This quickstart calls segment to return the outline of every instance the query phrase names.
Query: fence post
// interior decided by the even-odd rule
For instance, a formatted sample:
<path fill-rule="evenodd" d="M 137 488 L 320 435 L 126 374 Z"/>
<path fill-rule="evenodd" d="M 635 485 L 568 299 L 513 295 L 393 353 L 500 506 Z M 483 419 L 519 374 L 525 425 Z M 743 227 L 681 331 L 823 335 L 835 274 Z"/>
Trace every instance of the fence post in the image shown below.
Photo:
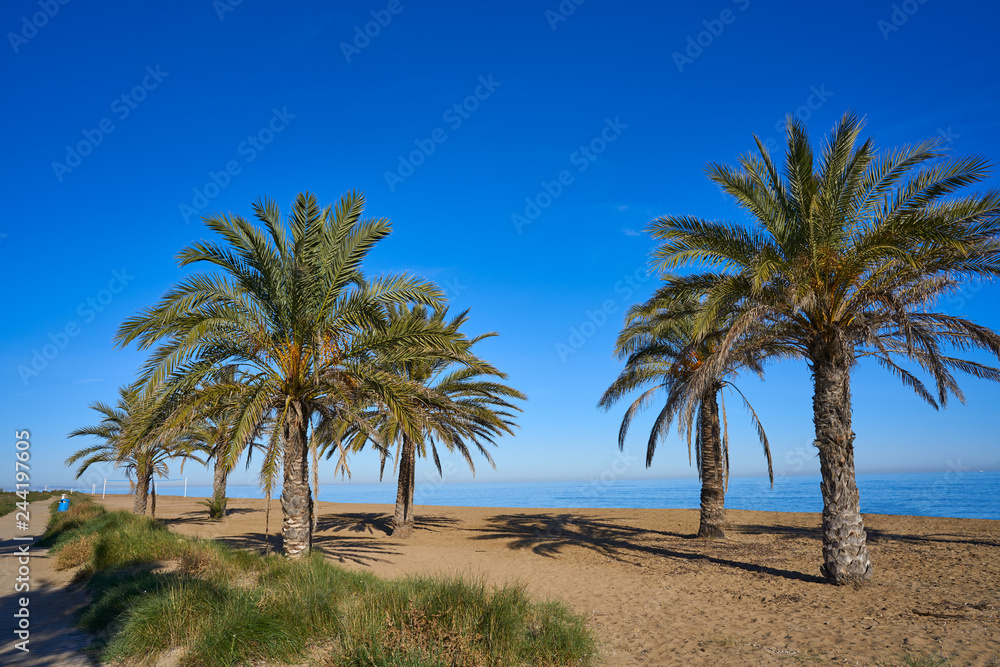
<path fill-rule="evenodd" d="M 108 479 L 104 478 L 104 487 L 102 491 L 102 499 L 104 499 L 106 494 L 106 488 L 107 480 Z"/>

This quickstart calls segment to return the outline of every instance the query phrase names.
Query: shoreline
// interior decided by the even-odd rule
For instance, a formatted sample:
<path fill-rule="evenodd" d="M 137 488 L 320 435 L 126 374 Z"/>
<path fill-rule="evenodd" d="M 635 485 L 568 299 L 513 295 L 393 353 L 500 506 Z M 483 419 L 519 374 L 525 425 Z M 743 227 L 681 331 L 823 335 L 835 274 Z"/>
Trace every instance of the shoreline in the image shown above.
<path fill-rule="evenodd" d="M 428 574 L 480 576 L 492 583 L 521 581 L 535 599 L 560 599 L 586 618 L 596 633 L 605 662 L 613 665 L 720 664 L 788 665 L 790 659 L 859 664 L 895 663 L 904 655 L 943 655 L 957 664 L 984 664 L 1000 657 L 1000 520 L 864 515 L 876 574 L 871 585 L 835 588 L 818 577 L 821 561 L 820 516 L 816 513 L 727 510 L 728 540 L 697 540 L 698 509 L 496 508 L 417 505 L 417 533 L 406 541 L 389 535 L 392 505 L 319 501 L 314 547 L 344 567 L 388 577 Z M 269 535 L 264 536 L 264 500 L 231 498 L 228 518 L 211 523 L 200 499 L 157 495 L 157 516 L 174 531 L 255 550 L 278 549 L 281 524 L 280 500 L 272 498 Z M 112 509 L 131 510 L 131 496 L 119 495 L 96 501 Z"/>
<path fill-rule="evenodd" d="M 417 483 L 414 503 L 419 506 L 476 507 L 538 509 L 586 508 L 615 509 L 696 509 L 700 507 L 700 483 L 694 478 L 678 480 L 618 480 L 604 484 L 593 481 L 544 483 L 538 482 L 505 483 L 493 482 Z M 858 476 L 862 515 L 916 516 L 1000 520 L 1000 471 L 973 475 L 909 473 Z M 778 478 L 772 490 L 766 477 L 732 478 L 726 496 L 726 509 L 772 512 L 823 512 L 819 476 Z M 396 484 L 392 482 L 379 484 L 320 484 L 318 501 L 352 504 L 392 504 L 396 497 Z M 230 484 L 228 497 L 263 500 L 256 484 Z M 182 497 L 185 492 L 183 482 L 158 487 L 157 496 Z M 188 498 L 211 496 L 211 486 L 206 484 L 187 484 Z M 120 486 L 107 490 L 122 496 L 129 488 Z M 88 493 L 93 489 L 89 486 L 76 491 Z M 96 491 L 101 494 L 101 484 L 97 484 Z"/>

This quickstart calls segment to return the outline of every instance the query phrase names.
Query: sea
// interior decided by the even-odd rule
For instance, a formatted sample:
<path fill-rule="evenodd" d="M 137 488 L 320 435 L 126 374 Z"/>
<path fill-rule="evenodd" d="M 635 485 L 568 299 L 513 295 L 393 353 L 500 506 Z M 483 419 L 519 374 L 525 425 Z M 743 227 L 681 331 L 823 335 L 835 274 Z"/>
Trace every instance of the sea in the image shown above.
<path fill-rule="evenodd" d="M 700 483 L 696 478 L 679 479 L 608 480 L 503 483 L 487 482 L 459 483 L 429 482 L 417 483 L 414 502 L 419 505 L 532 508 L 698 508 L 700 504 Z M 950 470 L 936 473 L 858 474 L 857 478 L 862 513 L 987 519 L 1000 520 L 1000 471 Z M 822 512 L 820 476 L 784 476 L 775 478 L 773 489 L 766 477 L 730 477 L 725 503 L 727 508 L 784 512 Z M 396 483 L 361 484 L 345 483 L 319 485 L 319 500 L 328 502 L 391 504 L 395 502 Z M 259 487 L 229 485 L 227 496 L 237 498 L 263 498 Z M 183 490 L 177 482 L 157 485 L 159 495 L 182 495 Z M 189 486 L 186 491 L 187 497 L 207 497 L 211 495 L 211 486 Z M 119 488 L 115 492 L 128 492 Z"/>

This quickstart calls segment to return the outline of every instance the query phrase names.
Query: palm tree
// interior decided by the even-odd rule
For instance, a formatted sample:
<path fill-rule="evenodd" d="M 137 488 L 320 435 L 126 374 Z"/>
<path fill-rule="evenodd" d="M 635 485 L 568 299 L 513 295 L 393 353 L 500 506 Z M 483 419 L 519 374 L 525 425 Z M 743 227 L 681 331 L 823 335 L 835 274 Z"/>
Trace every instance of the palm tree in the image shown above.
<path fill-rule="evenodd" d="M 180 422 L 176 428 L 182 443 L 188 450 L 203 452 L 213 463 L 213 491 L 211 499 L 206 503 L 211 519 L 225 518 L 227 503 L 226 490 L 228 478 L 236 463 L 245 451 L 249 452 L 247 463 L 249 469 L 254 450 L 263 450 L 263 445 L 255 441 L 259 434 L 254 435 L 254 440 L 235 442 L 232 437 L 238 406 L 236 400 L 243 389 L 236 366 L 226 366 L 208 378 L 190 395 L 179 396 L 174 400 L 178 405 L 172 422 Z M 260 424 L 260 432 L 267 430 L 267 424 Z"/>
<path fill-rule="evenodd" d="M 167 461 L 172 458 L 183 457 L 198 459 L 187 447 L 176 441 L 159 437 L 149 437 L 147 406 L 138 387 L 119 387 L 119 397 L 115 407 L 99 401 L 89 406 L 103 416 L 98 424 L 79 428 L 70 433 L 68 437 L 89 436 L 98 437 L 102 441 L 77 451 L 66 460 L 66 465 L 81 464 L 76 473 L 77 479 L 93 464 L 110 463 L 124 470 L 128 479 L 135 475 L 133 513 L 145 514 L 153 475 L 168 476 Z M 152 513 L 155 517 L 155 486 L 152 497 Z"/>
<path fill-rule="evenodd" d="M 357 413 L 349 398 L 358 385 L 377 395 L 402 422 L 410 424 L 404 409 L 411 386 L 373 368 L 370 359 L 379 346 L 392 345 L 409 350 L 397 353 L 400 359 L 429 347 L 446 348 L 454 345 L 443 337 L 399 328 L 388 330 L 384 312 L 388 304 L 415 302 L 437 306 L 443 294 L 431 283 L 404 275 L 388 276 L 365 282 L 360 264 L 376 243 L 391 232 L 386 219 L 362 219 L 364 196 L 350 192 L 335 207 L 320 208 L 312 194 L 299 194 L 285 224 L 275 203 L 259 200 L 252 208 L 261 228 L 239 215 L 207 217 L 205 224 L 222 242 L 197 242 L 179 252 L 179 265 L 206 264 L 218 270 L 188 276 L 168 292 L 158 304 L 125 321 L 115 337 L 120 346 L 136 341 L 142 349 L 158 344 L 141 377 L 151 385 L 168 384 L 175 392 L 193 388 L 215 369 L 236 364 L 242 371 L 232 438 L 238 448 L 253 438 L 265 420 L 274 419 L 260 475 L 268 493 L 280 463 L 283 469 L 282 503 L 284 552 L 291 558 L 303 557 L 311 548 L 313 502 L 309 486 L 308 446 L 310 426 L 315 415 L 353 420 Z M 189 408 L 198 411 L 197 400 Z"/>
<path fill-rule="evenodd" d="M 629 427 L 636 414 L 651 404 L 661 392 L 664 396 L 664 403 L 654 422 L 647 442 L 646 465 L 650 467 L 658 443 L 666 437 L 676 418 L 679 433 L 686 432 L 690 461 L 692 432 L 695 440 L 696 462 L 701 486 L 701 507 L 698 537 L 725 539 L 725 497 L 729 472 L 729 446 L 728 429 L 719 424 L 728 425 L 723 401 L 720 412 L 719 396 L 728 387 L 741 398 L 757 431 L 767 462 L 769 477 L 773 486 L 773 472 L 768 440 L 755 411 L 747 399 L 732 381 L 742 369 L 763 375 L 762 363 L 766 358 L 782 356 L 781 351 L 757 345 L 748 340 L 740 341 L 730 356 L 728 365 L 703 389 L 693 390 L 692 381 L 695 372 L 710 354 L 724 331 L 717 331 L 696 341 L 694 333 L 695 317 L 699 303 L 687 295 L 682 299 L 658 291 L 647 302 L 631 307 L 616 344 L 616 355 L 626 360 L 625 367 L 601 398 L 598 406 L 607 410 L 628 393 L 644 387 L 643 393 L 630 405 L 623 418 L 619 433 L 619 447 L 623 450 Z"/>
<path fill-rule="evenodd" d="M 949 394 L 965 400 L 951 371 L 959 370 L 980 378 L 1000 380 L 998 369 L 952 356 L 951 350 L 981 349 L 1000 357 L 1000 335 L 967 319 L 933 311 L 934 304 L 969 278 L 994 278 L 1000 271 L 1000 193 L 955 194 L 986 177 L 988 163 L 977 157 L 946 159 L 934 141 L 878 154 L 872 140 L 858 141 L 862 123 L 850 112 L 837 123 L 818 160 L 814 155 L 803 123 L 790 117 L 784 168 L 781 172 L 758 139 L 759 156 L 743 156 L 738 167 L 710 164 L 708 176 L 756 220 L 754 227 L 682 216 L 666 216 L 653 222 L 651 233 L 662 242 L 655 254 L 665 271 L 684 264 L 693 264 L 697 272 L 671 281 L 668 289 L 707 294 L 695 328 L 699 337 L 717 329 L 720 322 L 732 319 L 727 333 L 693 383 L 695 389 L 707 387 L 728 362 L 740 338 L 749 335 L 794 348 L 807 360 L 812 375 L 814 426 L 822 476 L 824 577 L 836 584 L 870 579 L 872 571 L 855 478 L 850 379 L 859 357 L 870 356 L 934 407 L 946 405 Z M 935 380 L 936 396 L 914 375 L 896 362 L 906 358 L 917 364 Z"/>
<path fill-rule="evenodd" d="M 483 339 L 497 336 L 494 331 L 467 341 L 462 358 L 458 361 L 435 354 L 397 364 L 396 371 L 405 377 L 427 388 L 429 395 L 417 404 L 417 431 L 411 434 L 393 420 L 389 420 L 388 436 L 383 442 L 397 442 L 398 484 L 392 535 L 405 538 L 412 535 L 415 522 L 414 504 L 416 459 L 431 454 L 439 475 L 443 475 L 437 445 L 442 444 L 450 451 L 459 451 L 474 474 L 475 469 L 469 446 L 473 446 L 495 468 L 493 460 L 485 445 L 495 445 L 495 438 L 505 433 L 512 435 L 515 424 L 513 410 L 520 411 L 509 399 L 525 400 L 524 394 L 500 382 L 506 375 L 472 354 L 471 347 Z M 445 324 L 448 309 L 439 309 L 433 313 L 422 307 L 392 309 L 393 316 L 432 327 L 443 325 L 447 331 L 457 334 L 469 318 L 466 310 Z"/>

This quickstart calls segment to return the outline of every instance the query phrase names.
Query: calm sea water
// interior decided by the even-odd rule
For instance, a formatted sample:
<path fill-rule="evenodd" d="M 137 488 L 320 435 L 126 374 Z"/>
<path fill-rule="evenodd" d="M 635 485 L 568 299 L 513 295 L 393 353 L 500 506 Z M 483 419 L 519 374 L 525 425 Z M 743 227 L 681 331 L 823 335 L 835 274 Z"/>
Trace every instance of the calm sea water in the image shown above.
<path fill-rule="evenodd" d="M 699 508 L 700 483 L 695 479 L 662 479 L 569 482 L 483 483 L 418 483 L 414 499 L 418 505 L 542 508 Z M 990 519 L 1000 520 L 1000 472 L 963 472 L 857 475 L 863 513 Z M 766 478 L 731 477 L 726 500 L 727 508 L 772 511 L 822 512 L 819 476 L 789 476 L 777 478 L 772 490 Z M 395 483 L 371 484 L 344 484 L 320 485 L 320 500 L 345 503 L 395 503 Z M 229 497 L 259 498 L 264 496 L 256 486 L 229 486 Z M 188 497 L 206 497 L 212 494 L 208 486 L 190 486 Z M 159 488 L 160 495 L 182 495 L 182 489 L 172 485 Z"/>

